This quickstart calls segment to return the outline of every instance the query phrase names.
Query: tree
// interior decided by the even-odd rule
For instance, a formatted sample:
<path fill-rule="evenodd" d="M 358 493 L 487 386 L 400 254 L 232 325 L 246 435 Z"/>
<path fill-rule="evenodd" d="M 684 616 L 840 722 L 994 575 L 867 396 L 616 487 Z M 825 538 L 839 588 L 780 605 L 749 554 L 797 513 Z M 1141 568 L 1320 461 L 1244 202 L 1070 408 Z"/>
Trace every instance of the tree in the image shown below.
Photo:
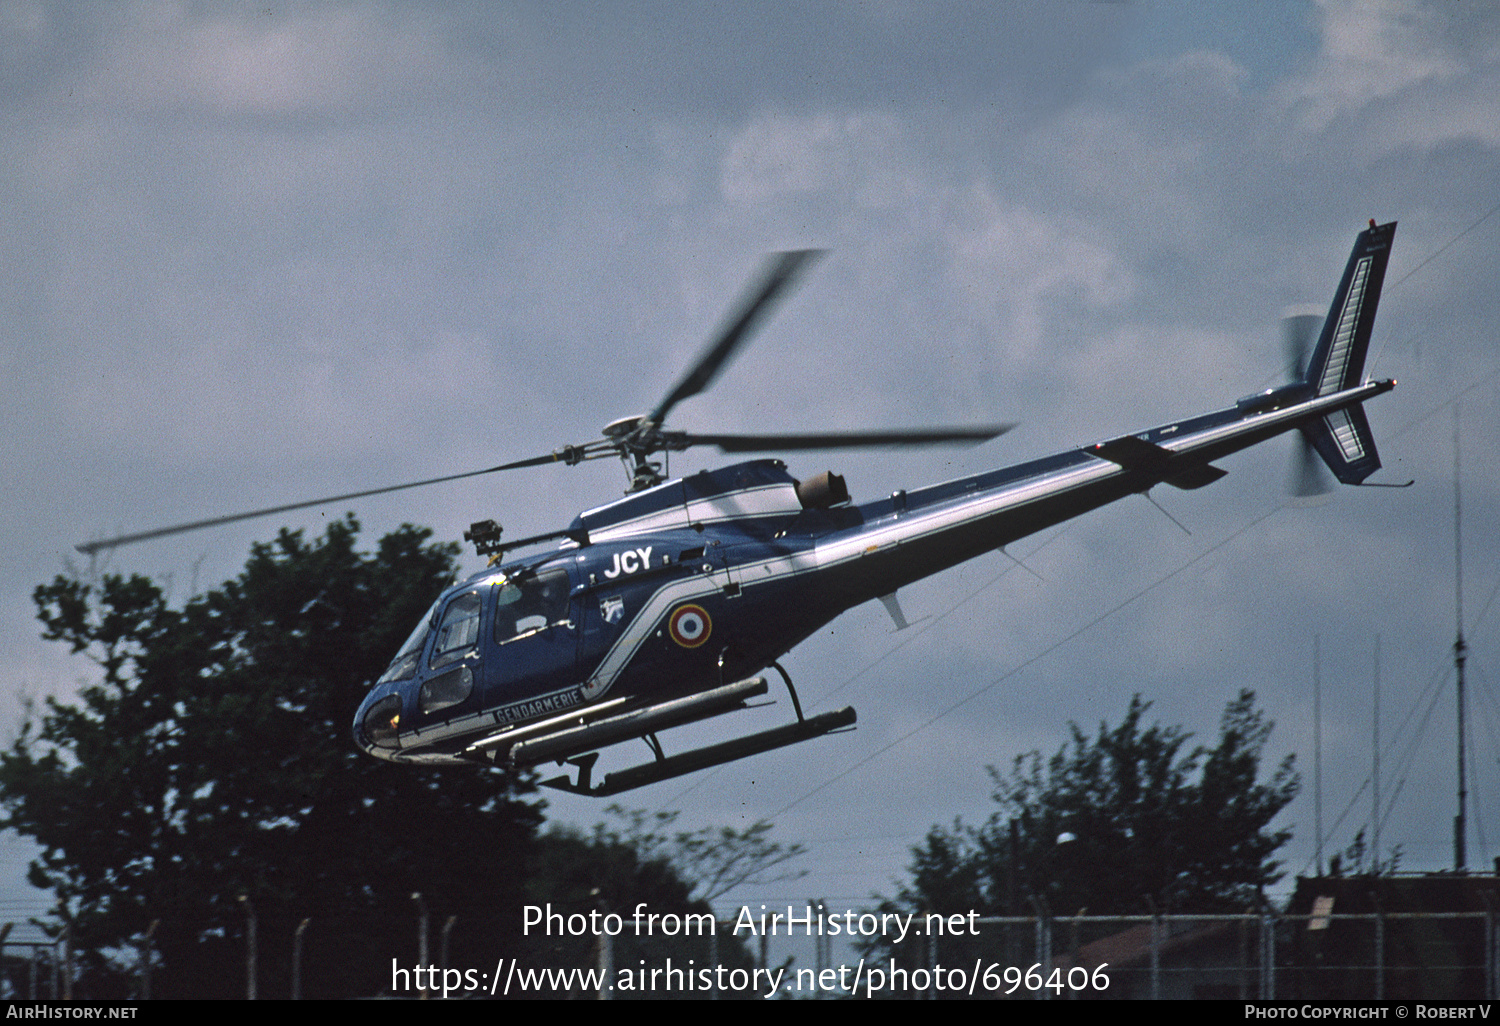
<path fill-rule="evenodd" d="M 1255 707 L 1254 692 L 1245 689 L 1224 709 L 1217 746 L 1186 748 L 1192 736 L 1179 728 L 1143 724 L 1151 704 L 1135 695 L 1119 727 L 1102 724 L 1092 739 L 1073 723 L 1071 740 L 1048 760 L 1036 751 L 1016 758 L 1008 773 L 989 768 L 999 809 L 981 827 L 934 828 L 914 851 L 911 880 L 898 894 L 893 906 L 922 911 L 1030 915 L 1038 902 L 1053 914 L 1149 914 L 1155 912 L 1215 912 L 1253 908 L 1262 889 L 1282 876 L 1273 854 L 1291 838 L 1288 830 L 1271 828 L 1272 821 L 1293 799 L 1301 786 L 1289 755 L 1265 782 L 1260 781 L 1260 763 L 1272 726 Z"/>
<path fill-rule="evenodd" d="M 216 997 L 244 994 L 243 953 L 248 911 L 255 909 L 260 939 L 289 938 L 301 918 L 310 917 L 304 973 L 308 996 L 368 995 L 389 979 L 391 958 L 416 961 L 416 890 L 434 911 L 463 909 L 474 938 L 514 936 L 541 814 L 529 779 L 493 769 L 438 771 L 386 764 L 357 753 L 348 736 L 354 708 L 409 631 L 454 573 L 457 546 L 429 543 L 430 531 L 406 526 L 381 539 L 374 554 L 356 551 L 358 524 L 351 518 L 333 522 L 315 542 L 284 530 L 271 544 L 257 544 L 239 577 L 174 609 L 156 583 L 140 576 L 105 575 L 95 582 L 60 576 L 34 593 L 45 636 L 93 659 L 102 673 L 71 702 L 50 699 L 30 712 L 15 744 L 0 756 L 0 825 L 35 839 L 42 849 L 29 880 L 56 895 L 56 916 L 70 924 L 73 948 L 84 953 L 99 997 L 110 991 L 111 952 L 131 948 L 157 921 L 152 996 Z M 289 965 L 281 958 L 261 960 L 261 994 L 285 996 Z M 506 923 L 504 931 L 486 929 L 485 918 Z"/>
<path fill-rule="evenodd" d="M 670 824 L 677 813 L 627 813 L 613 805 L 606 811 L 625 822 L 624 829 L 601 822 L 587 833 L 572 828 L 550 827 L 540 839 L 541 858 L 528 886 L 531 903 L 562 915 L 617 914 L 621 928 L 609 937 L 615 982 L 620 983 L 622 970 L 629 980 L 611 994 L 615 997 L 675 998 L 702 997 L 710 987 L 700 971 L 720 966 L 729 970 L 750 968 L 754 962 L 742 939 L 713 924 L 714 911 L 705 895 L 695 894 L 703 885 L 702 880 L 684 872 L 675 859 L 671 843 L 663 844 L 661 836 L 637 829 L 653 818 Z M 555 931 L 536 939 L 530 949 L 531 965 L 544 968 L 599 965 L 600 935 L 591 931 L 575 935 Z M 675 982 L 663 983 L 663 969 L 676 966 Z M 580 996 L 574 990 L 558 992 L 557 996 Z M 710 829 L 701 833 L 719 835 L 719 831 Z M 737 849 L 757 847 L 754 841 Z M 763 841 L 763 830 L 754 836 Z"/>
<path fill-rule="evenodd" d="M 710 827 L 667 834 L 680 814 L 674 811 L 627 810 L 618 805 L 610 805 L 605 811 L 621 823 L 619 827 L 596 826 L 595 833 L 599 841 L 628 846 L 644 859 L 661 861 L 671 866 L 683 879 L 691 881 L 698 901 L 710 903 L 743 884 L 762 886 L 800 878 L 806 871 L 780 871 L 775 868 L 806 853 L 802 844 L 783 844 L 769 840 L 772 823 L 763 819 L 740 831 L 731 827 Z"/>

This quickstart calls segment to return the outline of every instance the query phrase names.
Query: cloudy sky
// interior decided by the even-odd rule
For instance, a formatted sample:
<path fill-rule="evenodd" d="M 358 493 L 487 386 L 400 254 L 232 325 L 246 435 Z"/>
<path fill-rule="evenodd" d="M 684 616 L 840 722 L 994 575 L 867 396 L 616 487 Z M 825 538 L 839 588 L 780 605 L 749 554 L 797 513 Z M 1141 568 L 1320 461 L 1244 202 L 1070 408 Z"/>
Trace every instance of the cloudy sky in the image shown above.
<path fill-rule="evenodd" d="M 579 442 L 661 397 L 771 250 L 818 245 L 831 253 L 712 389 L 673 411 L 678 429 L 763 431 L 1018 420 L 1016 432 L 973 451 L 795 457 L 792 472 L 841 471 L 858 499 L 1056 451 L 1216 408 L 1284 378 L 1278 319 L 1289 305 L 1328 302 L 1354 237 L 1370 218 L 1400 221 L 1369 370 L 1401 384 L 1368 410 L 1391 481 L 1416 480 L 1408 490 L 1348 489 L 1312 508 L 1287 501 L 1288 444 L 1281 439 L 1223 462 L 1230 476 L 1208 489 L 1155 496 L 1190 533 L 1136 498 L 1014 547 L 1020 566 L 997 553 L 902 593 L 912 628 L 897 634 L 879 605 L 853 610 L 786 661 L 810 707 L 856 706 L 859 730 L 636 793 L 634 805 L 680 810 L 686 826 L 775 819 L 780 838 L 808 845 L 807 878 L 735 897 L 855 906 L 891 883 L 929 825 L 989 815 L 987 765 L 1064 742 L 1068 722 L 1117 721 L 1135 691 L 1207 741 L 1227 700 L 1249 685 L 1277 724 L 1272 754 L 1297 753 L 1307 787 L 1289 812 L 1288 870 L 1310 872 L 1315 852 L 1313 646 L 1321 646 L 1324 851 L 1343 848 L 1369 819 L 1373 673 L 1378 646 L 1386 848 L 1400 844 L 1408 869 L 1449 866 L 1453 799 L 1454 408 L 1462 409 L 1465 616 L 1471 644 L 1471 867 L 1500 854 L 1499 496 L 1500 299 L 1500 9 L 1489 3 L 906 3 L 884 0 L 763 5 L 470 3 L 10 3 L 0 5 L 0 344 L 6 430 L 0 559 L 0 715 L 13 731 L 23 695 L 67 694 L 91 667 L 38 639 L 30 590 L 79 559 L 72 545 L 111 533 L 486 466 Z M 554 529 L 623 488 L 616 464 L 526 471 L 357 503 L 370 537 L 412 520 L 455 540 L 471 521 L 493 516 L 515 536 Z M 232 576 L 273 520 L 117 550 L 107 567 L 166 578 L 179 598 Z M 10 841 L 1 867 L 20 913 L 26 845 Z M 558 795 L 553 817 L 591 824 L 599 805 Z M 341 506 L 284 519 L 316 533 Z M 672 461 L 678 473 L 714 462 L 697 452 Z"/>

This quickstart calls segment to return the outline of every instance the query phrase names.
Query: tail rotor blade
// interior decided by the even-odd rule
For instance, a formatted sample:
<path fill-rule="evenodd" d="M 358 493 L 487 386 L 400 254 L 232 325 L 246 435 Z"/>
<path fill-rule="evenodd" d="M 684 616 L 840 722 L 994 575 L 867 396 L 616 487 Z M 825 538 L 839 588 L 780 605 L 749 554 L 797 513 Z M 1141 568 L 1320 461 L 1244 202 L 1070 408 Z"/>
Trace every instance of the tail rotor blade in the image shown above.
<path fill-rule="evenodd" d="M 1323 322 L 1323 315 L 1304 311 L 1297 311 L 1284 316 L 1282 322 L 1283 343 L 1289 381 L 1302 381 L 1305 377 L 1317 334 Z"/>
<path fill-rule="evenodd" d="M 1316 505 L 1332 492 L 1333 484 L 1320 456 L 1302 433 L 1298 432 L 1294 435 L 1295 448 L 1288 486 L 1288 490 L 1297 505 Z"/>

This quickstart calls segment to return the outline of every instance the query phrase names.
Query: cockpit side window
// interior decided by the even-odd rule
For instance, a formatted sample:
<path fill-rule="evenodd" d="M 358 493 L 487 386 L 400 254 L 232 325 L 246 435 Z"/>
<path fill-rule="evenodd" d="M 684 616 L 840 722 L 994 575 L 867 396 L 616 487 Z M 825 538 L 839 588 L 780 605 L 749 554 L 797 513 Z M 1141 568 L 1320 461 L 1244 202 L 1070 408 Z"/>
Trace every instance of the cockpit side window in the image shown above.
<path fill-rule="evenodd" d="M 501 643 L 532 633 L 549 625 L 568 621 L 569 585 L 566 570 L 553 569 L 509 579 L 500 585 L 498 592 L 495 635 L 496 641 Z"/>
<path fill-rule="evenodd" d="M 475 648 L 478 640 L 481 611 L 481 597 L 478 591 L 470 591 L 458 595 L 449 603 L 436 630 L 430 668 L 436 669 L 461 659 Z"/>

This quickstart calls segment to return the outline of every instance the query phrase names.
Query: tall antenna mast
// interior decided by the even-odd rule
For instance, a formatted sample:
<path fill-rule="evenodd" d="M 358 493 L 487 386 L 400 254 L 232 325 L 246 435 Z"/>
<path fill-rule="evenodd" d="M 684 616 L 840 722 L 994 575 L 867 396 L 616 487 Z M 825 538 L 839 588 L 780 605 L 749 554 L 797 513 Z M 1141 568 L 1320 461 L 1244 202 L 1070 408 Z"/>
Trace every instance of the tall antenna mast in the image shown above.
<path fill-rule="evenodd" d="M 1371 871 L 1372 875 L 1379 875 L 1381 846 L 1380 767 L 1380 637 L 1378 633 L 1375 639 L 1373 674 L 1373 764 L 1372 772 L 1373 788 L 1373 813 L 1371 826 L 1372 838 L 1372 848 Z"/>
<path fill-rule="evenodd" d="M 1457 789 L 1458 809 L 1454 822 L 1454 871 L 1462 872 L 1466 870 L 1466 786 L 1465 760 L 1465 677 L 1466 647 L 1463 629 L 1461 523 L 1460 404 L 1454 403 L 1454 519 L 1456 639 L 1454 644 L 1457 702 Z"/>
<path fill-rule="evenodd" d="M 1315 732 L 1314 745 L 1315 801 L 1315 827 L 1317 876 L 1322 877 L 1324 873 L 1323 846 L 1321 748 L 1321 693 L 1320 670 L 1320 636 L 1315 633 L 1314 640 L 1313 668 L 1314 710 Z"/>

